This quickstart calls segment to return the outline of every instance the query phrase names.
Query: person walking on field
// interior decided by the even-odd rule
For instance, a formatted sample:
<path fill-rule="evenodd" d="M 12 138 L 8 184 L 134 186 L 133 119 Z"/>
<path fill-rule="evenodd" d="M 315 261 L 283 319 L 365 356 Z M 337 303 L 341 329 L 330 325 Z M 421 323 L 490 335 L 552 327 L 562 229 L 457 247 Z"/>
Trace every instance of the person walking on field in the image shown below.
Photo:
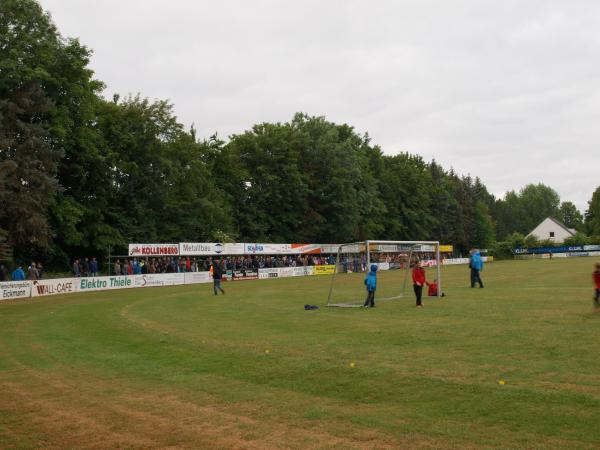
<path fill-rule="evenodd" d="M 221 286 L 221 282 L 223 273 L 222 266 L 221 262 L 215 261 L 212 268 L 214 294 L 218 296 L 218 291 L 220 290 L 222 294 L 226 294 L 225 293 Z"/>
<path fill-rule="evenodd" d="M 375 293 L 377 286 L 377 274 L 376 274 L 378 266 L 376 264 L 372 264 L 370 272 L 367 275 L 364 281 L 367 291 L 367 297 L 363 306 L 366 307 L 371 307 L 371 308 L 375 307 L 374 299 L 375 297 Z"/>
<path fill-rule="evenodd" d="M 600 263 L 596 263 L 595 268 L 596 269 L 594 273 L 593 274 L 593 278 L 595 285 L 595 289 L 594 304 L 596 311 L 600 310 Z"/>
<path fill-rule="evenodd" d="M 422 302 L 422 298 L 423 286 L 425 285 L 426 281 L 425 271 L 421 265 L 419 260 L 414 265 L 412 272 L 413 288 L 415 293 L 416 299 L 416 308 L 423 308 Z"/>
<path fill-rule="evenodd" d="M 474 288 L 476 283 L 478 283 L 481 289 L 484 287 L 479 273 L 483 270 L 483 261 L 480 255 L 480 252 L 476 250 L 472 250 L 470 259 L 469 264 L 470 270 L 470 274 L 471 288 Z"/>

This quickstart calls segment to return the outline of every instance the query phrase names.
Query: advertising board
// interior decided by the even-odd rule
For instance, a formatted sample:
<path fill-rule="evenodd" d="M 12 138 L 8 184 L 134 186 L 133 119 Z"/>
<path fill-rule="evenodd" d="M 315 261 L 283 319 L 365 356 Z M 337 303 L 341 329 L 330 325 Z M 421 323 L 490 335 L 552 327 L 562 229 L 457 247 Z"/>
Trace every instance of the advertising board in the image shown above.
<path fill-rule="evenodd" d="M 77 291 L 82 292 L 117 289 L 132 288 L 134 287 L 134 276 L 104 276 L 102 277 L 96 277 L 76 278 L 77 287 Z"/>
<path fill-rule="evenodd" d="M 309 276 L 314 274 L 314 266 L 301 266 L 297 267 L 293 267 L 293 276 Z"/>
<path fill-rule="evenodd" d="M 0 301 L 4 300 L 8 300 L 25 298 L 29 298 L 31 295 L 31 281 L 13 281 L 11 282 L 0 282 Z"/>
<path fill-rule="evenodd" d="M 180 255 L 244 255 L 244 243 L 179 243 Z"/>
<path fill-rule="evenodd" d="M 283 254 L 290 254 L 294 253 L 292 248 L 292 244 L 280 244 L 258 243 L 244 243 L 244 252 L 249 255 L 256 254 L 272 255 Z"/>
<path fill-rule="evenodd" d="M 323 265 L 319 266 L 313 266 L 313 270 L 315 275 L 330 275 L 334 273 L 335 271 L 335 265 Z"/>
<path fill-rule="evenodd" d="M 78 284 L 79 278 L 61 278 L 59 279 L 36 280 L 32 282 L 31 293 L 32 297 L 44 296 L 62 294 L 78 292 Z"/>
<path fill-rule="evenodd" d="M 259 278 L 259 274 L 258 271 L 250 270 L 236 270 L 232 272 L 232 281 L 239 281 L 254 280 Z"/>
<path fill-rule="evenodd" d="M 152 274 L 136 275 L 134 281 L 135 287 L 169 286 L 174 285 L 179 285 L 184 284 L 185 280 L 185 273 L 162 273 L 160 274 Z"/>
<path fill-rule="evenodd" d="M 129 256 L 146 256 L 150 257 L 155 256 L 175 256 L 179 255 L 179 244 L 129 244 Z"/>
<path fill-rule="evenodd" d="M 184 284 L 190 284 L 209 283 L 212 281 L 211 272 L 185 272 L 184 275 Z"/>
<path fill-rule="evenodd" d="M 261 268 L 263 269 L 259 269 L 258 274 L 259 272 L 259 278 L 261 279 L 278 278 L 279 276 L 279 269 L 275 268 Z"/>

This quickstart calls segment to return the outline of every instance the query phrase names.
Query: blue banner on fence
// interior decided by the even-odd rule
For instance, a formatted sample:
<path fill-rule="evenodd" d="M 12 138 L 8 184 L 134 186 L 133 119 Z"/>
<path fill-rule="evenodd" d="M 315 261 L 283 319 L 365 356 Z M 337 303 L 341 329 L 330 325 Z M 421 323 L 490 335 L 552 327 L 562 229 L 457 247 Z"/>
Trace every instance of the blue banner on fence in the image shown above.
<path fill-rule="evenodd" d="M 590 249 L 586 247 L 593 247 L 591 246 L 562 246 L 560 247 L 550 247 L 528 248 L 517 248 L 513 250 L 514 254 L 520 255 L 521 254 L 543 254 L 554 253 L 552 254 L 560 253 L 583 252 L 587 250 L 588 252 Z"/>

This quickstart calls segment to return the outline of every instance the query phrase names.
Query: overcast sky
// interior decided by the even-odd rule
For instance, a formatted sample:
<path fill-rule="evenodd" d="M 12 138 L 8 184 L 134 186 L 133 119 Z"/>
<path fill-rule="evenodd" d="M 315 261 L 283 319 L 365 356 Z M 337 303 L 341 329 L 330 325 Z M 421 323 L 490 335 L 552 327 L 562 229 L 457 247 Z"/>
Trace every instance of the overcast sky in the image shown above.
<path fill-rule="evenodd" d="M 600 1 L 504 0 L 322 1 L 252 0 L 221 1 L 167 0 L 41 0 L 64 36 L 77 37 L 95 52 L 91 64 L 98 78 L 107 84 L 106 96 L 141 92 L 142 96 L 173 101 L 178 119 L 188 127 L 193 122 L 202 138 L 217 132 L 223 139 L 261 122 L 288 122 L 296 111 L 325 116 L 332 121 L 351 124 L 360 133 L 367 132 L 386 154 L 408 151 L 437 161 L 459 173 L 480 177 L 494 195 L 522 188 L 525 184 L 542 182 L 555 188 L 563 200 L 571 200 L 583 211 L 600 181 Z"/>

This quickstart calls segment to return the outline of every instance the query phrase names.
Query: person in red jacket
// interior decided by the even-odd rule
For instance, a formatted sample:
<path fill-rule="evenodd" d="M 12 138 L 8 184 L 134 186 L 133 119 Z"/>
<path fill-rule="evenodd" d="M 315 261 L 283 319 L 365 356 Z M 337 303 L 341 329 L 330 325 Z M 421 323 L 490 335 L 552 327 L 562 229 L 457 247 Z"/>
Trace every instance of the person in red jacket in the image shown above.
<path fill-rule="evenodd" d="M 420 261 L 417 261 L 414 265 L 412 272 L 413 288 L 415 293 L 416 299 L 416 307 L 421 308 L 422 306 L 422 295 L 423 287 L 426 283 L 425 270 L 421 266 Z"/>
<path fill-rule="evenodd" d="M 596 263 L 595 269 L 596 268 L 595 272 L 593 274 L 593 278 L 595 285 L 595 289 L 594 304 L 596 309 L 600 311 L 600 263 Z"/>

